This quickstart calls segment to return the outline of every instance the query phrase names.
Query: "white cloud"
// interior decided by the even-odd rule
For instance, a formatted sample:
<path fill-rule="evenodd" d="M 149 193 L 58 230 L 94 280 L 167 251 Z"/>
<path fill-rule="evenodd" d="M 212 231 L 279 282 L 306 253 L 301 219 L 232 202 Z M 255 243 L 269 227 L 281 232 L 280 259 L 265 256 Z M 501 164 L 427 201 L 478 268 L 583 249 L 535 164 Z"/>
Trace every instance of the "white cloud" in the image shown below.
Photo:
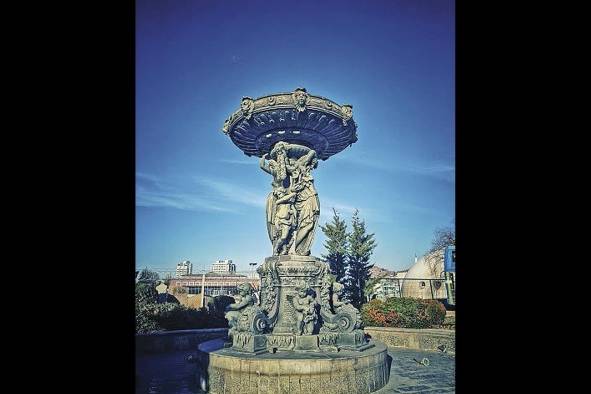
<path fill-rule="evenodd" d="M 348 162 L 352 164 L 358 165 L 387 172 L 394 172 L 411 173 L 416 175 L 429 177 L 454 183 L 455 181 L 455 166 L 447 163 L 414 164 L 398 165 L 394 165 L 390 162 L 382 160 L 382 161 L 360 155 L 343 154 L 339 156 L 335 154 L 334 159 Z"/>
<path fill-rule="evenodd" d="M 236 203 L 249 206 L 260 207 L 264 207 L 266 200 L 266 194 L 261 192 L 239 186 L 237 184 L 217 179 L 213 179 L 204 177 L 194 177 L 195 182 L 205 187 L 214 192 L 217 200 L 232 204 Z"/>

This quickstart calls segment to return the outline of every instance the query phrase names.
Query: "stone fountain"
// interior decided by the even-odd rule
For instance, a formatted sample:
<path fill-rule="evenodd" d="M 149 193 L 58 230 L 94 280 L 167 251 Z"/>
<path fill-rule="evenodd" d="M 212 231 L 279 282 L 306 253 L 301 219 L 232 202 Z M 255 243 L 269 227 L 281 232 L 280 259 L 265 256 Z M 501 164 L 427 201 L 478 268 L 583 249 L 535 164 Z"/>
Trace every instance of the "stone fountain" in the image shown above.
<path fill-rule="evenodd" d="M 249 284 L 240 284 L 234 303 L 227 307 L 226 317 L 230 326 L 226 343 L 214 342 L 202 344 L 199 349 L 208 357 L 207 382 L 211 393 L 306 393 L 321 390 L 326 393 L 369 393 L 383 387 L 389 379 L 389 365 L 386 347 L 382 344 L 368 339 L 364 332 L 359 310 L 341 298 L 343 287 L 332 275 L 328 264 L 309 254 L 319 218 L 320 206 L 312 172 L 321 160 L 326 160 L 357 141 L 357 128 L 352 116 L 352 106 L 338 104 L 326 98 L 311 95 L 302 87 L 290 93 L 275 94 L 255 99 L 244 97 L 239 108 L 225 122 L 222 130 L 246 155 L 260 157 L 260 168 L 272 177 L 271 189 L 266 202 L 266 223 L 273 254 L 257 269 L 262 281 L 258 303 Z"/>

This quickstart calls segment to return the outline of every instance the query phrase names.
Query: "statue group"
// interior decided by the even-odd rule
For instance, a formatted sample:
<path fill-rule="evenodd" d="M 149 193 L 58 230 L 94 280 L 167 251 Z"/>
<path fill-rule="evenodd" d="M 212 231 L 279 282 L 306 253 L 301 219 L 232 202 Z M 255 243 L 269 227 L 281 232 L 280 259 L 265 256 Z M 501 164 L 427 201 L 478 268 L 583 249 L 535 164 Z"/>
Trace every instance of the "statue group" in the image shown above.
<path fill-rule="evenodd" d="M 279 141 L 273 148 L 270 153 L 263 156 L 260 161 L 260 168 L 273 176 L 272 189 L 267 198 L 266 210 L 268 234 L 273 248 L 273 255 L 282 255 L 293 254 L 305 256 L 309 255 L 320 211 L 319 200 L 314 185 L 312 170 L 317 167 L 318 161 L 314 150 L 298 145 Z"/>
<path fill-rule="evenodd" d="M 257 99 L 244 97 L 238 110 L 224 124 L 223 130 L 248 156 L 253 148 L 260 159 L 260 168 L 272 176 L 272 189 L 266 200 L 266 221 L 268 234 L 272 247 L 272 253 L 258 269 L 261 280 L 258 301 L 254 296 L 255 289 L 249 284 L 240 285 L 234 302 L 227 307 L 226 316 L 230 327 L 228 346 L 237 351 L 252 353 L 281 350 L 308 351 L 338 351 L 342 349 L 361 351 L 371 346 L 364 335 L 359 311 L 342 298 L 344 286 L 335 280 L 327 263 L 310 255 L 320 211 L 320 206 L 312 172 L 322 160 L 356 141 L 356 130 L 350 105 L 339 106 L 327 99 L 309 95 L 305 89 L 299 88 L 289 94 L 273 95 Z"/>

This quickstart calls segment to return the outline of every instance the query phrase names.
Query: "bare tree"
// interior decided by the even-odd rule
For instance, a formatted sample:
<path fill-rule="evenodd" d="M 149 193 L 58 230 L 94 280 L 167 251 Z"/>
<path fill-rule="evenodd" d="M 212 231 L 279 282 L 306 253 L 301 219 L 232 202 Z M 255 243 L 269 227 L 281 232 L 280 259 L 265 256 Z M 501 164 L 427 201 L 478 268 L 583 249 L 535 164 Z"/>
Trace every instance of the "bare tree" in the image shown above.
<path fill-rule="evenodd" d="M 431 247 L 427 254 L 430 254 L 443 249 L 448 246 L 455 245 L 455 229 L 451 227 L 440 227 L 435 229 Z"/>
<path fill-rule="evenodd" d="M 440 227 L 435 229 L 431 246 L 425 258 L 428 265 L 433 276 L 437 277 L 440 275 L 443 268 L 444 250 L 447 246 L 455 245 L 455 229 L 451 227 Z"/>

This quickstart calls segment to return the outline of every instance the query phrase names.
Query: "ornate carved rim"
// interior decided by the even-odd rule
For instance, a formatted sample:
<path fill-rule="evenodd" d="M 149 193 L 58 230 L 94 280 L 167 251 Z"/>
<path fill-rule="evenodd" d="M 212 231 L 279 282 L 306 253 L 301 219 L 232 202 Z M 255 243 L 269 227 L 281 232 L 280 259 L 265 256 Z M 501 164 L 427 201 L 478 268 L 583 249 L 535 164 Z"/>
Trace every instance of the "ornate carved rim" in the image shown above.
<path fill-rule="evenodd" d="M 265 96 L 255 99 L 248 97 L 244 97 L 242 101 L 249 100 L 253 101 L 249 105 L 250 108 L 245 112 L 240 108 L 233 113 L 226 121 L 222 130 L 226 133 L 242 119 L 252 116 L 251 115 L 269 110 L 297 108 L 293 101 L 293 96 L 294 92 L 289 93 L 279 93 Z M 352 106 L 348 104 L 340 105 L 331 100 L 324 97 L 307 94 L 307 98 L 305 108 L 329 113 L 342 119 L 345 124 L 352 118 Z"/>
<path fill-rule="evenodd" d="M 225 122 L 222 128 L 223 132 L 231 137 L 232 141 L 249 156 L 254 155 L 260 156 L 269 151 L 273 144 L 279 140 L 288 140 L 316 150 L 320 158 L 324 160 L 353 143 L 357 141 L 356 125 L 352 117 L 352 106 L 348 104 L 340 105 L 331 100 L 321 96 L 310 95 L 304 88 L 298 88 L 292 92 L 271 94 L 254 99 L 250 97 L 243 97 L 239 107 Z M 306 111 L 319 113 L 311 120 L 306 116 L 295 116 L 299 119 L 290 119 L 302 124 L 286 126 L 281 124 L 285 117 L 294 116 L 287 113 L 287 111 L 297 114 L 306 115 Z M 264 116 L 271 113 L 277 116 L 277 121 L 267 119 L 267 125 L 261 126 L 264 122 L 257 121 L 257 115 Z M 333 118 L 336 122 L 333 124 L 322 123 L 321 117 L 326 122 Z M 246 131 L 253 126 L 256 130 Z M 338 128 L 336 123 L 341 124 Z"/>

